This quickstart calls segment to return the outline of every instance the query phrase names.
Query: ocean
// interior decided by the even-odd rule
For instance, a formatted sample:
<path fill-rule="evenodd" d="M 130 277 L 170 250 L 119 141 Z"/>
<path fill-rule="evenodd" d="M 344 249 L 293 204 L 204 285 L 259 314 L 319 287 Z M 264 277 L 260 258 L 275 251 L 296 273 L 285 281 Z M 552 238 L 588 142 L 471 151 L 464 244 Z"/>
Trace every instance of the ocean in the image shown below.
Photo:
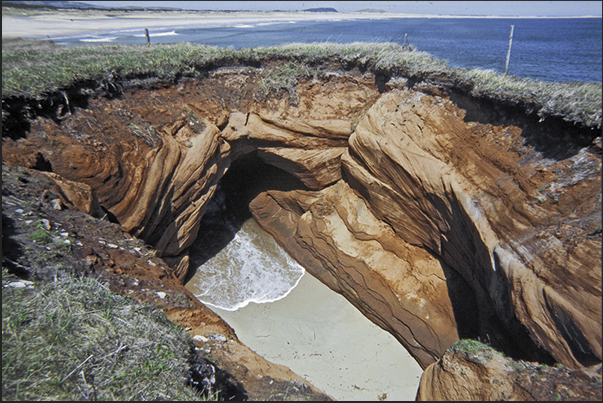
<path fill-rule="evenodd" d="M 250 303 L 260 304 L 273 302 L 286 297 L 296 286 L 305 272 L 304 268 L 291 258 L 283 248 L 251 218 L 244 223 L 241 228 L 233 232 L 233 239 L 220 251 L 204 263 L 198 266 L 196 273 L 186 286 L 200 301 L 212 307 L 230 311 L 235 311 L 245 307 Z"/>
<path fill-rule="evenodd" d="M 336 20 L 336 16 L 331 21 L 282 21 L 238 23 L 215 25 L 149 28 L 151 43 L 188 42 L 220 47 L 262 47 L 293 43 L 320 43 L 387 42 L 404 43 L 404 38 L 418 50 L 426 52 L 439 59 L 443 59 L 450 67 L 489 69 L 504 73 L 511 24 L 514 28 L 508 75 L 550 82 L 602 82 L 602 18 L 404 18 Z M 57 43 L 66 46 L 109 43 L 132 44 L 146 44 L 146 38 L 143 29 L 129 29 L 89 33 L 75 36 L 49 37 Z"/>

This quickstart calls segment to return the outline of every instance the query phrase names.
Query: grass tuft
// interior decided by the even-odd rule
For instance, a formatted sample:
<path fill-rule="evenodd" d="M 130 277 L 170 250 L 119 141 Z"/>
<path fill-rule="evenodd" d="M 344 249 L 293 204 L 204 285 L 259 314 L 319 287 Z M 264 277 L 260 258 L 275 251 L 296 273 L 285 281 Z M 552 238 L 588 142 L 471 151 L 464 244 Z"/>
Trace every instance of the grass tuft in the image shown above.
<path fill-rule="evenodd" d="M 192 346 L 190 336 L 167 319 L 165 315 L 133 300 L 113 294 L 93 279 L 66 277 L 53 282 L 36 284 L 34 288 L 17 288 L 8 286 L 3 268 L 2 313 L 2 400 L 203 400 L 185 383 L 188 372 L 187 358 Z"/>
<path fill-rule="evenodd" d="M 470 339 L 461 339 L 451 345 L 448 349 L 449 352 L 453 351 L 456 352 L 464 352 L 473 355 L 477 354 L 481 352 L 491 351 L 495 351 L 488 345 L 476 340 Z"/>

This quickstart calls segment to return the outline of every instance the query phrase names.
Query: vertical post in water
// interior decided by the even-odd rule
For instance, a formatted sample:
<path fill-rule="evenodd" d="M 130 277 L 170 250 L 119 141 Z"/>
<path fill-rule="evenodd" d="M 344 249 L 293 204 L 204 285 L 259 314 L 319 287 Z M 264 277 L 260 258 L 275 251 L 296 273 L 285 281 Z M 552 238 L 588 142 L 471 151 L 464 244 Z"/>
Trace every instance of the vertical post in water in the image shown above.
<path fill-rule="evenodd" d="M 150 37 L 149 32 L 147 28 L 145 28 L 145 32 L 146 40 L 147 45 L 150 45 Z"/>
<path fill-rule="evenodd" d="M 504 74 L 506 75 L 508 71 L 509 62 L 511 49 L 513 36 L 514 26 L 515 25 L 511 25 L 511 29 L 509 38 L 509 42 L 507 55 L 506 60 Z"/>
<path fill-rule="evenodd" d="M 406 47 L 407 37 L 407 33 L 405 33 L 404 38 L 403 44 L 403 48 Z"/>

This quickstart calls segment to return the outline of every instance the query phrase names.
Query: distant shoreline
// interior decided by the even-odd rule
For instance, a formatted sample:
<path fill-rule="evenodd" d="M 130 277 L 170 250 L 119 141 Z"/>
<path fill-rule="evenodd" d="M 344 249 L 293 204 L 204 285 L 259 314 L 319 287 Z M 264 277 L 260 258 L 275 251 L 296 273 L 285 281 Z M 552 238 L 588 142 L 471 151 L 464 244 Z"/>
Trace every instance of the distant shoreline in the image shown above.
<path fill-rule="evenodd" d="M 205 26 L 230 26 L 241 24 L 258 22 L 299 21 L 329 21 L 363 19 L 421 18 L 472 19 L 520 19 L 603 18 L 599 16 L 548 17 L 520 16 L 516 17 L 500 16 L 471 16 L 360 12 L 337 12 L 269 11 L 235 11 L 231 12 L 215 11 L 159 11 L 87 10 L 58 10 L 54 11 L 26 10 L 7 7 L 3 7 L 2 22 L 2 38 L 36 38 L 40 39 L 63 35 L 76 35 L 89 32 L 124 29 L 171 27 L 178 27 L 194 25 Z"/>

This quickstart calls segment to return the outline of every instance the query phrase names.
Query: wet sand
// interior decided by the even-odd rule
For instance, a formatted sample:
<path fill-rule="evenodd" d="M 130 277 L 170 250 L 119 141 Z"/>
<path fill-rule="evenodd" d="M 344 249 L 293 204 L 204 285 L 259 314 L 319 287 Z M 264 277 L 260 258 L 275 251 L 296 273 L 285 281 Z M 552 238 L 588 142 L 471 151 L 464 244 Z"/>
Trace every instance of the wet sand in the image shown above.
<path fill-rule="evenodd" d="M 305 273 L 298 284 L 287 297 L 271 303 L 263 304 L 252 303 L 236 311 L 228 311 L 212 308 L 234 328 L 237 335 L 243 343 L 270 361 L 287 366 L 296 373 L 338 400 L 362 400 L 367 401 L 386 400 L 411 401 L 415 399 L 422 370 L 418 364 L 395 338 L 371 322 L 343 297 L 332 291 L 309 273 Z"/>
<path fill-rule="evenodd" d="M 282 364 L 338 400 L 414 400 L 422 371 L 418 364 L 395 338 L 371 322 L 341 295 L 334 292 L 310 274 L 302 270 L 300 279 L 299 267 L 275 241 L 252 218 L 245 222 L 234 238 L 216 255 L 202 265 L 186 287 L 203 301 L 213 301 L 207 306 L 228 322 L 243 343 L 271 362 Z M 272 295 L 271 302 L 253 303 L 255 296 Z M 277 295 L 273 292 L 282 289 L 283 285 L 288 285 L 289 289 Z M 224 310 L 214 305 L 228 307 Z M 212 275 L 222 272 L 227 275 Z"/>

